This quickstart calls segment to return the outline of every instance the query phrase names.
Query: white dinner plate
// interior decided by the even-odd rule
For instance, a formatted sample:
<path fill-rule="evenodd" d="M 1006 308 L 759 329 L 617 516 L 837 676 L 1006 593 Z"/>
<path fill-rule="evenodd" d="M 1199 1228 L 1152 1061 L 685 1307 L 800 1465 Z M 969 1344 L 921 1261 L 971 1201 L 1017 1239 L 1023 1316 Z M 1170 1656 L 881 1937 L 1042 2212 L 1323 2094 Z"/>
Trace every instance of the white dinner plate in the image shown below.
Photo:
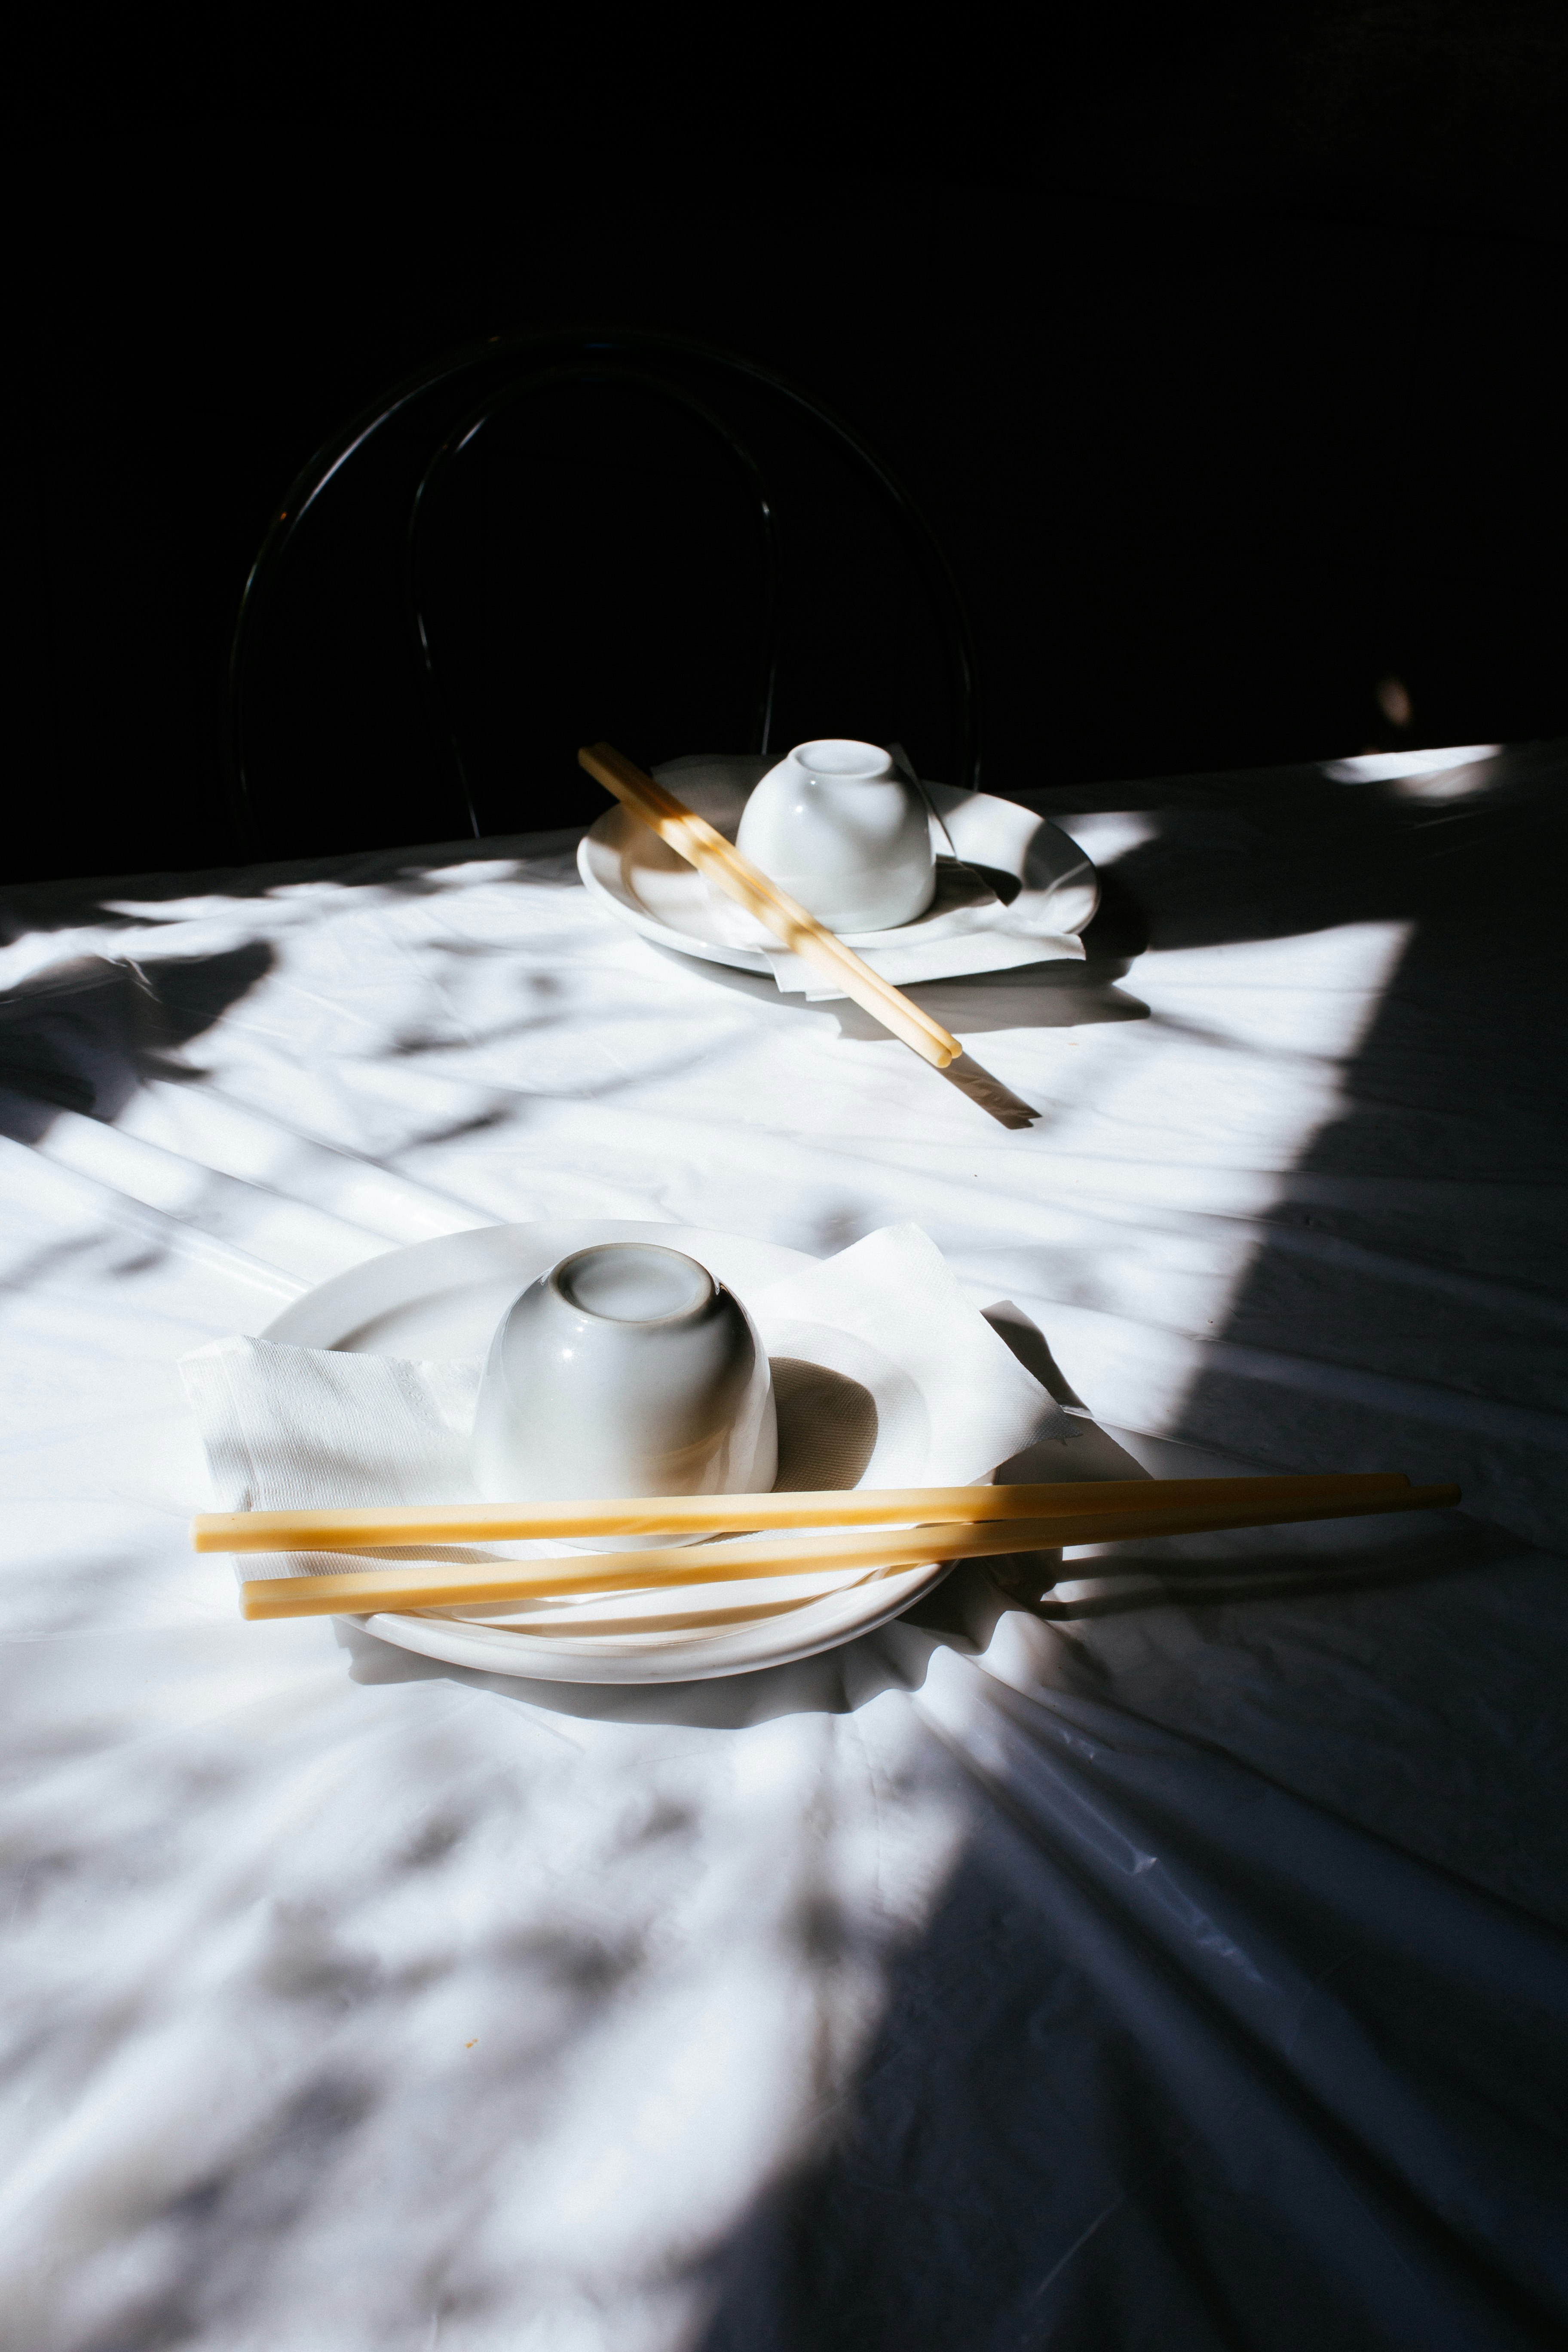
<path fill-rule="evenodd" d="M 418 1359 L 482 1359 L 502 1312 L 523 1286 L 570 1252 L 605 1241 L 651 1241 L 687 1252 L 747 1300 L 816 1261 L 802 1252 L 739 1236 L 650 1222 L 585 1219 L 487 1227 L 389 1251 L 330 1280 L 287 1307 L 261 1337 L 300 1346 Z M 895 1617 L 948 1570 L 934 1563 L 869 1578 L 848 1588 L 801 1599 L 775 1582 L 766 1603 L 772 1614 L 750 1614 L 744 1622 L 637 1626 L 634 1600 L 607 1606 L 602 1633 L 528 1633 L 494 1621 L 495 1612 L 378 1613 L 356 1620 L 382 1639 L 447 1662 L 524 1677 L 582 1683 L 658 1683 L 712 1677 L 798 1660 L 839 1643 Z M 843 1373 L 843 1351 L 820 1327 L 791 1324 L 788 1352 Z M 860 1473 L 869 1485 L 921 1483 L 919 1461 L 881 1461 L 879 1446 Z M 725 1612 L 697 1597 L 692 1615 L 721 1620 Z"/>
<path fill-rule="evenodd" d="M 932 826 L 938 858 L 936 898 L 924 915 L 892 930 L 841 935 L 872 967 L 897 984 L 1083 956 L 1078 936 L 1096 911 L 1100 886 L 1090 859 L 1064 832 L 1017 803 L 929 782 L 926 790 L 955 852 Z M 578 867 L 585 887 L 616 918 L 655 944 L 697 958 L 766 975 L 779 943 L 644 824 L 617 804 L 596 821 L 578 845 Z M 728 839 L 734 840 L 746 797 L 773 761 L 770 755 L 698 755 L 672 761 L 656 771 L 658 777 Z"/>

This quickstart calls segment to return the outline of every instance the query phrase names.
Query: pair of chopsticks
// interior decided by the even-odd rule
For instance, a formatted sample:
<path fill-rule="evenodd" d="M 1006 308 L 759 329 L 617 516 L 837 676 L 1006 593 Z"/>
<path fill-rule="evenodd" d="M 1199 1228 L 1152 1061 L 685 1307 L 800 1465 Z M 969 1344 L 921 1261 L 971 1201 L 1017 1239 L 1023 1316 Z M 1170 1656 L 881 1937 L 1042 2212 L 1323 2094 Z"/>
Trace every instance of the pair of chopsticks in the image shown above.
<path fill-rule="evenodd" d="M 824 1574 L 857 1577 L 963 1559 L 1098 1544 L 1127 1538 L 1199 1534 L 1386 1512 L 1448 1507 L 1460 1500 L 1457 1486 L 1414 1487 L 1403 1474 L 1339 1474 L 636 1498 L 626 1500 L 279 1510 L 202 1515 L 192 1520 L 192 1546 L 200 1552 L 376 1551 L 437 1544 L 754 1530 L 731 1540 L 521 1561 L 385 1563 L 353 1571 L 247 1580 L 240 1587 L 241 1615 L 253 1619 L 441 1608 Z"/>
<path fill-rule="evenodd" d="M 637 816 L 788 947 L 935 1067 L 942 1070 L 963 1052 L 959 1041 L 894 987 L 771 880 L 709 824 L 606 742 L 580 749 L 578 762 Z"/>

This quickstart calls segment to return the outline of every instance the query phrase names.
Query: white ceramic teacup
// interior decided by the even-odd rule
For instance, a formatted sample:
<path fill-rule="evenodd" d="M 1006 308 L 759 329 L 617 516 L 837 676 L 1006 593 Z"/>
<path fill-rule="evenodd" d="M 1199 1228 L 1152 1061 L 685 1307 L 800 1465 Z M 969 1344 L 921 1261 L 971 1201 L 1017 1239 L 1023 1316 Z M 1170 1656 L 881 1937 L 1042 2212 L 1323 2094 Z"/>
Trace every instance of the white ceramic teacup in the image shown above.
<path fill-rule="evenodd" d="M 798 746 L 761 779 L 747 802 L 740 822 L 737 847 L 819 920 L 839 933 L 888 929 L 912 919 L 929 907 L 934 892 L 935 866 L 929 816 L 922 796 L 897 770 L 889 754 L 876 745 L 847 740 L 821 740 Z"/>
<path fill-rule="evenodd" d="M 776 1415 L 767 1355 L 742 1302 L 693 1258 L 669 1248 L 640 1243 L 607 1243 L 575 1252 L 532 1283 L 510 1307 L 495 1333 L 481 1382 L 472 1444 L 472 1470 L 479 1494 L 496 1501 L 767 1491 L 777 1474 Z M 596 1549 L 668 1542 L 668 1536 L 599 1540 Z"/>

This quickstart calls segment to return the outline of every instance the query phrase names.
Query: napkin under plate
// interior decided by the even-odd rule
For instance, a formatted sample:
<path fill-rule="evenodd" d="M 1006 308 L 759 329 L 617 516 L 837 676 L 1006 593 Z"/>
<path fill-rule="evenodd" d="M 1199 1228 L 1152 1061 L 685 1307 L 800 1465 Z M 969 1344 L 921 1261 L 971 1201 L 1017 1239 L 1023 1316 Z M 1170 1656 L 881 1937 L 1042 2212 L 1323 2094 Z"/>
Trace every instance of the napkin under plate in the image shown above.
<path fill-rule="evenodd" d="M 814 1411 L 860 1416 L 871 1432 L 846 1484 L 884 1486 L 983 1482 L 996 1465 L 1064 1424 L 1060 1409 L 965 1297 L 931 1239 L 914 1223 L 882 1228 L 833 1257 L 747 1299 L 784 1393 L 786 1371 L 816 1368 Z M 468 1445 L 481 1368 L 478 1360 L 416 1361 L 231 1337 L 186 1355 L 179 1370 L 204 1441 L 217 1509 L 239 1510 L 455 1502 L 478 1498 L 468 1466 Z M 281 1553 L 237 1556 L 239 1580 L 372 1569 L 378 1555 Z M 486 1547 L 487 1553 L 527 1559 L 569 1549 L 557 1541 Z M 391 1554 L 404 1563 L 474 1555 L 434 1545 Z M 813 1431 L 819 1460 L 833 1457 L 837 1433 L 830 1425 Z M 507 1612 L 473 1612 L 504 1623 Z"/>

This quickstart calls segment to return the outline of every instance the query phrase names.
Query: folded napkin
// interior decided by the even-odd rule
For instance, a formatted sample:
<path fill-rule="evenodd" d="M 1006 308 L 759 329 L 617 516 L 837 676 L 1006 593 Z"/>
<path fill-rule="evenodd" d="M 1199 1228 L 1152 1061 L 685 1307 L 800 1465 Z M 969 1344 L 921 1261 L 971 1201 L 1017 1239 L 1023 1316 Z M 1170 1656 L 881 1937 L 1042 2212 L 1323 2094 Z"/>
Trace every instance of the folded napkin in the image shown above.
<path fill-rule="evenodd" d="M 852 1482 L 870 1486 L 983 1482 L 995 1465 L 1058 1428 L 1061 1411 L 965 1297 L 932 1241 L 916 1224 L 884 1227 L 840 1254 L 748 1299 L 784 1395 L 786 1370 L 816 1388 L 817 1408 L 830 1419 L 857 1406 L 868 1433 Z M 181 1360 L 182 1381 L 202 1433 L 219 1510 L 477 1500 L 467 1457 L 481 1368 L 479 1361 L 422 1361 L 321 1350 L 235 1336 L 211 1344 Z M 353 1564 L 346 1555 L 247 1555 L 235 1562 L 239 1578 L 344 1571 Z M 488 1547 L 522 1558 L 563 1549 L 554 1542 Z M 463 1555 L 434 1546 L 396 1554 L 401 1560 Z"/>

